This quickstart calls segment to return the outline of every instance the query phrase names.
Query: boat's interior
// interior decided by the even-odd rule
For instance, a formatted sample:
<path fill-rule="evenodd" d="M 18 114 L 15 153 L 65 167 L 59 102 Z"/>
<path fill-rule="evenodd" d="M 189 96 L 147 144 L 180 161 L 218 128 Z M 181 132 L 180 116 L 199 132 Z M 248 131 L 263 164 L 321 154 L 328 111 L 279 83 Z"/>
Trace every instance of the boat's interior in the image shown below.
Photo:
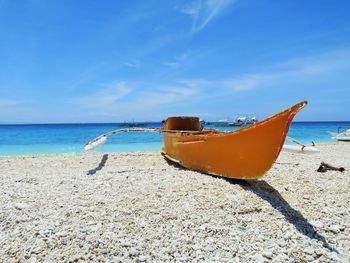
<path fill-rule="evenodd" d="M 164 122 L 164 130 L 167 131 L 178 132 L 182 134 L 183 135 L 189 135 L 194 134 L 198 136 L 205 135 L 223 133 L 214 129 L 203 129 L 203 125 L 198 117 L 190 117 L 182 116 L 180 117 L 171 117 L 167 118 Z"/>
<path fill-rule="evenodd" d="M 184 117 L 180 116 L 182 117 L 170 117 L 165 120 L 164 128 L 165 130 L 184 131 L 201 131 L 203 128 L 199 118 L 197 117 Z"/>

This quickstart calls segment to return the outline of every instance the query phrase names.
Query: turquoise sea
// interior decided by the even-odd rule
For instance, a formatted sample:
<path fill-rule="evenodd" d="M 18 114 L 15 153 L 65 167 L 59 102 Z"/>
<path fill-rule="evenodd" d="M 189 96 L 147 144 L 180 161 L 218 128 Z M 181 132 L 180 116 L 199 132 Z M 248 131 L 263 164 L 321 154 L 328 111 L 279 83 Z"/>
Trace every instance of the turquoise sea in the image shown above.
<path fill-rule="evenodd" d="M 84 152 L 83 147 L 87 142 L 100 135 L 111 130 L 125 128 L 124 123 L 118 124 L 37 124 L 15 125 L 0 125 L 0 155 L 4 156 L 11 155 L 46 154 L 68 153 L 72 154 Z M 109 137 L 108 142 L 97 150 L 97 152 L 123 152 L 146 151 L 158 151 L 162 148 L 163 138 L 162 134 L 156 133 L 143 133 L 125 133 L 119 134 Z M 338 126 L 350 126 L 350 122 L 293 122 L 289 132 L 290 136 L 304 143 L 309 143 L 313 141 L 316 143 L 334 142 L 328 132 L 333 131 L 337 131 Z M 162 127 L 162 123 L 158 122 L 138 123 L 144 127 Z M 220 128 L 222 130 L 233 130 L 238 128 Z"/>

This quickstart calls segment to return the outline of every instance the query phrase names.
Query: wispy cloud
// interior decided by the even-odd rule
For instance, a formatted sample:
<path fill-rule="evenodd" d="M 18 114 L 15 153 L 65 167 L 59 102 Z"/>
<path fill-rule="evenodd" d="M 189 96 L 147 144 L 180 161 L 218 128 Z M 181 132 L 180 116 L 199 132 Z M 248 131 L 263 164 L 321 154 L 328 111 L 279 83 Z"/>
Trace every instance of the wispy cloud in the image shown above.
<path fill-rule="evenodd" d="M 221 82 L 223 86 L 228 88 L 233 91 L 241 92 L 251 90 L 256 88 L 260 85 L 275 78 L 276 76 L 272 74 L 251 74 L 249 75 L 244 75 L 240 77 L 231 79 L 226 79 L 222 81 Z"/>
<path fill-rule="evenodd" d="M 177 82 L 180 83 L 189 87 L 194 88 L 198 90 L 211 84 L 213 82 L 211 81 L 203 78 L 201 79 L 182 79 Z"/>
<path fill-rule="evenodd" d="M 304 83 L 315 81 L 318 81 L 320 78 L 338 73 L 345 69 L 350 69 L 350 51 L 346 50 L 337 50 L 332 52 L 310 56 L 293 58 L 276 64 L 268 66 L 266 71 L 240 75 L 227 78 L 217 81 L 221 86 L 226 88 L 232 92 L 242 92 L 256 89 L 275 84 L 283 85 L 285 83 L 292 81 L 300 81 Z"/>
<path fill-rule="evenodd" d="M 23 101 L 16 100 L 6 99 L 0 99 L 0 107 L 6 107 L 15 106 L 23 103 Z"/>
<path fill-rule="evenodd" d="M 150 86 L 149 82 L 141 85 L 136 83 L 126 85 L 128 84 L 121 82 L 111 87 L 104 88 L 97 92 L 86 96 L 72 99 L 69 102 L 77 105 L 76 111 L 80 112 L 85 109 L 89 109 L 90 115 L 101 116 L 107 116 L 115 118 L 113 119 L 130 118 L 133 114 L 134 116 L 145 115 L 147 112 L 153 116 L 161 118 L 165 108 L 173 107 L 174 105 L 183 103 L 192 99 L 199 91 L 195 85 L 189 85 L 182 83 L 178 83 L 174 85 L 167 85 L 169 86 L 158 84 Z M 127 99 L 123 98 L 127 95 Z"/>
<path fill-rule="evenodd" d="M 214 112 L 220 112 L 220 107 L 211 108 L 207 105 L 207 101 L 227 101 L 227 98 L 232 98 L 248 96 L 253 92 L 262 96 L 268 91 L 268 94 L 281 93 L 286 86 L 289 93 L 305 98 L 309 93 L 305 92 L 305 87 L 319 85 L 323 80 L 334 79 L 336 74 L 344 74 L 350 67 L 350 51 L 335 51 L 328 53 L 294 58 L 264 66 L 265 70 L 242 73 L 237 72 L 231 75 L 226 75 L 216 78 L 205 77 L 201 78 L 187 78 L 171 80 L 158 80 L 145 78 L 139 81 L 117 82 L 115 84 L 103 87 L 98 91 L 88 95 L 70 100 L 77 106 L 75 110 L 80 114 L 85 110 L 84 114 L 90 114 L 91 118 L 120 121 L 140 118 L 153 120 L 172 115 L 191 114 L 196 110 L 198 115 L 202 116 L 201 112 L 203 104 Z M 182 55 L 178 57 L 174 57 L 174 61 L 187 59 L 187 55 Z"/>
<path fill-rule="evenodd" d="M 198 93 L 198 89 L 194 87 L 182 86 L 170 86 L 153 90 L 147 91 L 142 92 L 133 102 L 137 107 L 141 107 L 147 108 L 152 107 L 156 107 L 160 105 L 168 105 L 180 101 L 184 101 L 188 99 L 197 93 Z"/>
<path fill-rule="evenodd" d="M 23 105 L 29 101 L 27 101 L 10 99 L 1 99 L 0 97 L 0 123 L 16 123 L 23 122 L 23 119 L 20 118 L 26 117 L 34 112 L 31 108 L 25 107 L 25 105 Z"/>
<path fill-rule="evenodd" d="M 193 20 L 192 31 L 200 31 L 210 22 L 221 14 L 228 7 L 236 1 L 234 0 L 196 0 L 183 7 L 180 11 L 185 14 L 191 16 Z"/>
<path fill-rule="evenodd" d="M 175 115 L 184 114 L 188 114 L 186 105 L 192 101 L 197 94 L 200 94 L 200 90 L 196 87 L 192 87 L 182 84 L 177 85 L 161 87 L 154 87 L 151 89 L 142 91 L 141 93 L 134 95 L 132 100 L 131 100 L 126 103 L 118 105 L 118 110 L 121 114 L 133 112 L 134 116 L 138 116 L 141 114 L 148 114 L 149 118 L 153 119 L 158 118 L 158 119 L 163 118 L 168 115 L 177 114 Z M 175 109 L 175 113 L 171 111 Z"/>
<path fill-rule="evenodd" d="M 132 60 L 134 61 L 129 61 L 122 63 L 126 66 L 132 68 L 139 68 L 141 64 L 140 61 L 136 60 Z"/>
<path fill-rule="evenodd" d="M 176 56 L 171 60 L 169 61 L 164 62 L 163 65 L 167 66 L 168 67 L 175 68 L 179 67 L 187 60 L 189 56 L 188 53 L 183 53 L 183 54 Z"/>
<path fill-rule="evenodd" d="M 123 82 L 118 82 L 118 83 L 106 86 L 94 93 L 89 95 L 70 99 L 69 102 L 80 106 L 84 108 L 95 108 L 100 109 L 107 108 L 112 105 L 114 105 L 122 98 L 128 94 L 132 90 Z"/>

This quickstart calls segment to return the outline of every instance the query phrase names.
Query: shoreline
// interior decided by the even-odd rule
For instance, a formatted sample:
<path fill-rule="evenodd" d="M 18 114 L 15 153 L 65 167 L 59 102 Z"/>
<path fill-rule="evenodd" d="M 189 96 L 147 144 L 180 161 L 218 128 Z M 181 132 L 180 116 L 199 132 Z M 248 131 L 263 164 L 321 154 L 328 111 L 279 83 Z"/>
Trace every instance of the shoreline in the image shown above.
<path fill-rule="evenodd" d="M 0 155 L 0 158 L 7 158 L 26 157 L 46 157 L 65 156 L 78 156 L 93 155 L 100 156 L 105 154 L 114 155 L 119 155 L 136 154 L 134 155 L 141 154 L 149 154 L 161 152 L 161 149 L 160 149 L 156 151 L 140 151 L 120 152 L 98 152 L 78 153 L 52 153 L 38 154 L 34 154 L 6 155 Z"/>
<path fill-rule="evenodd" d="M 122 152 L 116 151 L 105 151 L 101 152 L 97 151 L 91 152 L 68 153 L 40 153 L 36 154 L 30 153 L 26 154 L 2 155 L 0 152 L 0 158 L 22 157 L 26 157 L 55 156 L 66 155 L 70 156 L 92 154 L 98 155 L 109 154 L 123 154 L 136 153 L 134 154 L 143 153 L 141 154 L 154 153 L 161 152 L 161 148 L 158 149 L 160 150 L 151 150 L 143 151 L 145 150 L 137 151 L 139 150 L 131 151 L 120 151 Z M 336 145 L 349 144 L 350 146 L 350 142 L 345 142 L 340 141 L 336 142 L 323 142 L 315 144 L 316 149 L 319 146 Z M 294 145 L 296 144 L 290 143 L 287 144 L 290 145 Z M 306 145 L 310 145 L 310 143 L 306 143 Z"/>
<path fill-rule="evenodd" d="M 350 209 L 350 161 L 349 157 L 350 143 L 319 145 L 321 152 L 311 155 L 282 152 L 270 171 L 262 179 L 249 181 L 220 178 L 185 169 L 167 162 L 158 152 L 118 153 L 0 157 L 0 214 L 1 218 L 0 261 L 56 262 L 79 261 L 146 262 L 163 261 L 260 262 L 347 262 L 350 258 Z M 315 172 L 321 161 L 345 168 L 345 172 L 329 171 L 322 173 Z"/>

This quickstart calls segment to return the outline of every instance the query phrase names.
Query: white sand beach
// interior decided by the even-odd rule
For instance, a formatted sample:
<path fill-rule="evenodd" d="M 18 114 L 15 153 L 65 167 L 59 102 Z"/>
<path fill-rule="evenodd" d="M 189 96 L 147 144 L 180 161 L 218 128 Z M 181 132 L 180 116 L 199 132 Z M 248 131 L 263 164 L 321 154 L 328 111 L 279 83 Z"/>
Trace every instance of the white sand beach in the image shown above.
<path fill-rule="evenodd" d="M 28 156 L 20 157 L 0 157 L 0 262 L 7 262 L 239 262 L 350 262 L 350 144 L 338 143 L 317 146 L 322 152 L 314 155 L 293 154 L 283 152 L 266 176 L 256 181 L 242 181 L 219 178 L 192 171 L 170 164 L 158 153 L 144 153 Z M 332 171 L 321 173 L 316 171 L 322 161 L 345 168 L 346 172 Z"/>

